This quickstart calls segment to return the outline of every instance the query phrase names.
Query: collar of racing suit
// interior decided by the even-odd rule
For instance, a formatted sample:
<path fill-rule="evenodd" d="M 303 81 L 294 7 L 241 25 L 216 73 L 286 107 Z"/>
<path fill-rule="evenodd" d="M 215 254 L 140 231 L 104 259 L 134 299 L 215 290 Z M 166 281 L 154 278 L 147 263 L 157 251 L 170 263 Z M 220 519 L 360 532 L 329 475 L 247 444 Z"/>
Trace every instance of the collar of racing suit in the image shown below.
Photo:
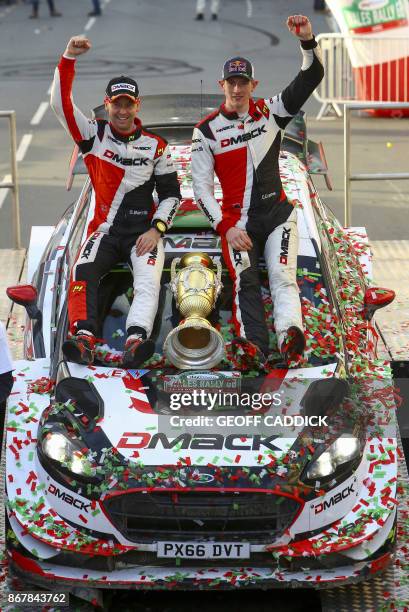
<path fill-rule="evenodd" d="M 253 120 L 258 120 L 261 118 L 262 114 L 258 108 L 256 104 L 251 97 L 249 103 L 249 108 L 248 113 Z M 240 119 L 239 115 L 235 111 L 231 112 L 227 110 L 224 102 L 220 107 L 220 113 L 229 120 L 234 119 Z"/>
<path fill-rule="evenodd" d="M 141 121 L 136 117 L 134 121 L 135 125 L 135 129 L 131 132 L 127 134 L 121 134 L 113 127 L 111 123 L 109 123 L 110 128 L 115 138 L 125 143 L 136 140 L 140 137 L 142 130 L 142 125 Z"/>

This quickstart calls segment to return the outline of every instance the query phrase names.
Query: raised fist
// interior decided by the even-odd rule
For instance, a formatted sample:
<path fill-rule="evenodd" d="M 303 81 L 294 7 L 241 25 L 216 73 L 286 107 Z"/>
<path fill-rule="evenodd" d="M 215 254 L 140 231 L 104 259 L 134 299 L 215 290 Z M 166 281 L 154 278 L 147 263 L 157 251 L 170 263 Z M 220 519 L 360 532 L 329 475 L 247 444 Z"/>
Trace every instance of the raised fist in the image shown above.
<path fill-rule="evenodd" d="M 309 40 L 313 38 L 312 27 L 311 23 L 307 17 L 302 15 L 293 15 L 288 17 L 287 22 L 287 26 L 290 32 L 295 36 L 301 40 Z"/>
<path fill-rule="evenodd" d="M 64 55 L 71 57 L 76 57 L 85 53 L 91 48 L 91 43 L 86 37 L 78 35 L 80 36 L 75 36 L 70 39 L 65 50 Z"/>

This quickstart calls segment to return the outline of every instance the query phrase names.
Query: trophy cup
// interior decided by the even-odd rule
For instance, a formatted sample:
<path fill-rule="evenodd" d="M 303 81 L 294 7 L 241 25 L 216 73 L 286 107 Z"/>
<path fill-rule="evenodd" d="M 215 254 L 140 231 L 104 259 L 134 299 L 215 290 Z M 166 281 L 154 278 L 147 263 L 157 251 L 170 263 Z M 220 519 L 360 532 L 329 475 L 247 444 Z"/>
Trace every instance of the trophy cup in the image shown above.
<path fill-rule="evenodd" d="M 171 266 L 171 281 L 170 286 L 175 298 L 177 307 L 184 318 L 179 325 L 168 334 L 164 344 L 164 352 L 169 361 L 180 369 L 209 369 L 218 364 L 225 355 L 225 349 L 223 337 L 211 324 L 206 318 L 214 307 L 217 298 L 222 288 L 221 277 L 222 267 L 219 261 L 216 265 L 217 273 L 212 270 L 214 264 L 211 258 L 205 253 L 196 252 L 186 254 L 181 258 L 173 258 Z M 175 271 L 179 263 L 181 269 Z"/>

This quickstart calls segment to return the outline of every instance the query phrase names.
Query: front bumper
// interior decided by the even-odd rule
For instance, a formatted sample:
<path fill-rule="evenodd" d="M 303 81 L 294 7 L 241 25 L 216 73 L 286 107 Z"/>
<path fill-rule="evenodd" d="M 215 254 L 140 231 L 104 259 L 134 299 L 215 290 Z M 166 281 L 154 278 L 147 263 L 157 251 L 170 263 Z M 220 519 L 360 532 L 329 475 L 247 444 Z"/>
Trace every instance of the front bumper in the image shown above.
<path fill-rule="evenodd" d="M 205 567 L 199 561 L 169 560 L 155 559 L 156 554 L 135 549 L 116 555 L 98 555 L 78 553 L 74 550 L 62 551 L 36 542 L 37 548 L 33 547 L 34 539 L 27 535 L 24 539 L 24 546 L 13 537 L 8 537 L 7 546 L 11 572 L 34 584 L 47 588 L 59 586 L 63 589 L 78 586 L 92 586 L 98 588 L 107 588 L 153 590 L 173 589 L 196 590 L 212 590 L 236 588 L 253 589 L 267 589 L 283 587 L 299 588 L 331 588 L 335 583 L 342 584 L 359 582 L 385 570 L 394 560 L 396 512 L 391 515 L 370 541 L 366 540 L 341 552 L 329 552 L 318 555 L 304 553 L 291 557 L 269 553 L 269 563 L 265 562 L 267 552 L 257 560 L 224 561 L 217 563 L 210 560 Z M 12 530 L 17 536 L 16 521 L 11 519 Z M 376 549 L 369 555 L 370 542 L 374 542 Z M 311 541 L 305 540 L 305 550 Z M 41 554 L 41 560 L 36 555 Z"/>
<path fill-rule="evenodd" d="M 187 569 L 181 568 L 160 568 L 153 566 L 115 570 L 108 573 L 92 570 L 85 573 L 77 567 L 60 566 L 46 561 L 35 561 L 15 552 L 10 552 L 10 571 L 34 584 L 47 588 L 58 586 L 62 588 L 81 586 L 92 586 L 96 588 L 104 588 L 150 590 L 178 589 L 185 590 L 224 590 L 234 588 L 253 589 L 290 588 L 311 588 L 320 589 L 333 587 L 335 583 L 340 584 L 354 583 L 369 578 L 385 569 L 393 560 L 393 552 L 383 553 L 379 558 L 331 569 L 292 572 L 287 570 L 267 568 L 236 567 L 212 568 L 191 567 Z"/>

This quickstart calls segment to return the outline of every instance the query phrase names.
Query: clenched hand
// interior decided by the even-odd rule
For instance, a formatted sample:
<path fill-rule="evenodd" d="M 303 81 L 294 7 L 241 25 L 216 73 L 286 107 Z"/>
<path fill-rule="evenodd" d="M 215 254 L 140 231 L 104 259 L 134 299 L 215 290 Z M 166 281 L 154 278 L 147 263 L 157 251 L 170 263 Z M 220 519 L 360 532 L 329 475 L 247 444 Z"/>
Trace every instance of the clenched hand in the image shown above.
<path fill-rule="evenodd" d="M 293 15 L 288 17 L 287 22 L 287 26 L 290 32 L 301 40 L 310 40 L 313 38 L 312 27 L 311 23 L 307 17 L 302 15 Z"/>
<path fill-rule="evenodd" d="M 85 36 L 79 35 L 71 38 L 68 43 L 65 51 L 64 55 L 74 58 L 87 52 L 91 48 L 91 44 L 89 40 Z"/>

